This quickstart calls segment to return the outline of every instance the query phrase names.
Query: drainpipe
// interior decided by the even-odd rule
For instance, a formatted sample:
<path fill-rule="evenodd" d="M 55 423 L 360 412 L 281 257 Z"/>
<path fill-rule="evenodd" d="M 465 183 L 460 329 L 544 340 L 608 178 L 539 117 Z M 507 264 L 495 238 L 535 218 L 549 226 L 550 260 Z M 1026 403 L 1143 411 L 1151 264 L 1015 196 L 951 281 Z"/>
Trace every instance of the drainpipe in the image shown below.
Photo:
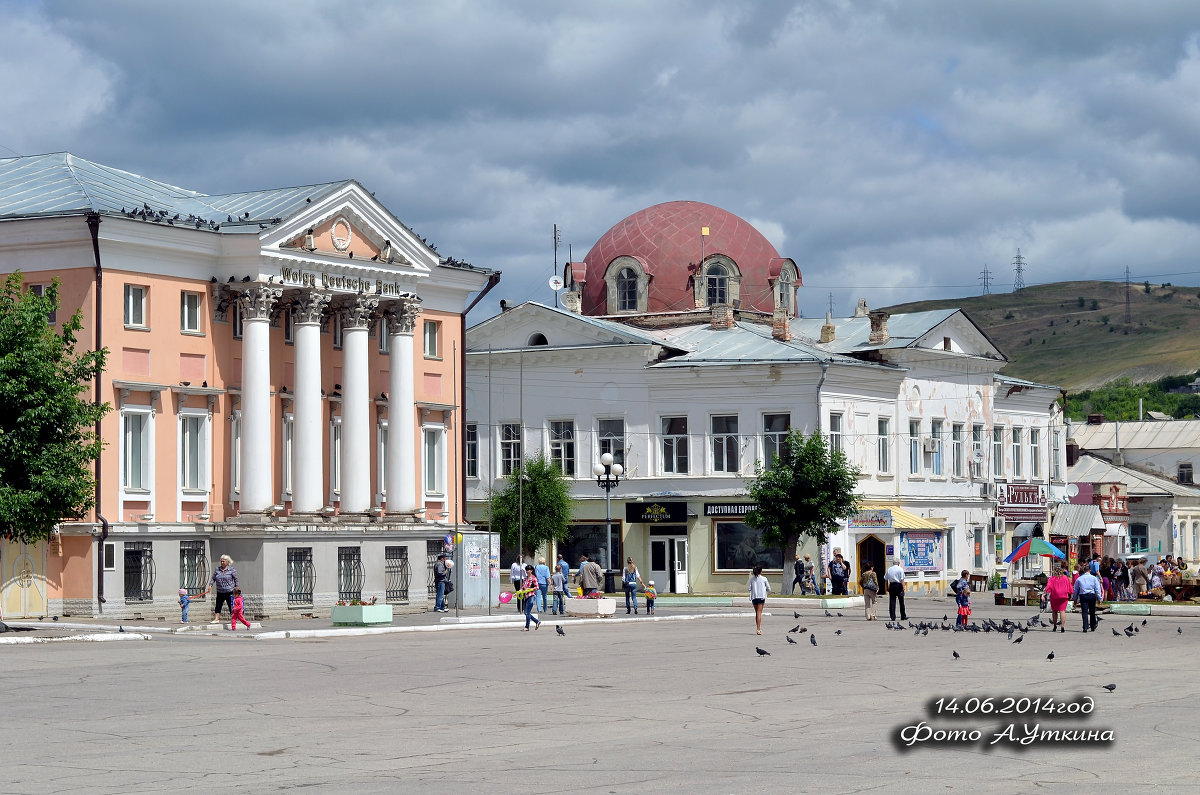
<path fill-rule="evenodd" d="M 86 220 L 91 238 L 95 267 L 94 351 L 98 352 L 102 350 L 103 292 L 103 273 L 99 246 L 98 231 L 101 220 L 99 213 L 93 211 L 86 214 Z M 105 601 L 104 588 L 103 545 L 109 534 L 110 523 L 100 514 L 102 506 L 102 455 L 97 455 L 94 465 L 95 479 L 94 495 L 95 511 L 101 525 L 101 534 L 99 538 L 97 550 L 97 595 L 98 611 L 102 614 Z M 94 399 L 97 404 L 101 403 L 101 390 L 102 372 L 97 372 L 94 381 Z M 95 425 L 96 438 L 101 438 L 101 419 L 97 418 Z"/>
<path fill-rule="evenodd" d="M 462 393 L 461 406 L 457 422 L 460 452 L 459 461 L 459 471 L 458 516 L 466 523 L 466 434 L 466 410 L 465 406 L 467 353 L 465 336 L 467 315 L 500 281 L 501 273 L 497 271 L 490 274 L 484 287 L 460 315 L 460 332 L 462 343 L 459 354 L 462 377 Z"/>

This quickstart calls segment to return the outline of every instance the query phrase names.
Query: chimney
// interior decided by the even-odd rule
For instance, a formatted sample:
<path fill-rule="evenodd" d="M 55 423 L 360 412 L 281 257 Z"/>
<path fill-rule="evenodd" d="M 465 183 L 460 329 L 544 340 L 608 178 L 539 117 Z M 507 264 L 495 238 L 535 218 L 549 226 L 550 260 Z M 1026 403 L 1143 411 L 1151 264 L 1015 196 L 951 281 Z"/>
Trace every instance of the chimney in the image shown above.
<path fill-rule="evenodd" d="M 828 343 L 834 341 L 835 337 L 836 329 L 832 321 L 831 314 L 827 312 L 825 323 L 821 328 L 819 343 Z"/>
<path fill-rule="evenodd" d="M 887 320 L 890 314 L 883 310 L 874 310 L 869 313 L 871 328 L 868 340 L 869 344 L 881 344 L 885 342 L 889 339 L 887 329 Z"/>
<path fill-rule="evenodd" d="M 579 292 L 573 290 L 569 290 L 561 294 L 559 301 L 563 309 L 574 314 L 581 314 L 581 297 Z"/>
<path fill-rule="evenodd" d="M 1104 413 L 1091 413 L 1087 415 L 1086 425 L 1097 425 L 1104 424 L 1106 420 Z"/>
<path fill-rule="evenodd" d="M 860 317 L 866 317 L 869 313 L 866 299 L 859 299 L 856 306 L 853 316 L 857 318 Z"/>
<path fill-rule="evenodd" d="M 1072 439 L 1068 439 L 1066 446 L 1066 462 L 1068 467 L 1074 466 L 1078 462 L 1080 453 L 1079 445 Z"/>
<path fill-rule="evenodd" d="M 715 330 L 723 330 L 731 328 L 734 322 L 734 318 L 733 307 L 727 304 L 716 304 L 711 307 L 711 328 Z"/>
<path fill-rule="evenodd" d="M 788 342 L 792 337 L 790 326 L 790 320 L 787 311 L 784 307 L 776 307 L 773 314 L 772 321 L 772 337 L 777 340 Z"/>

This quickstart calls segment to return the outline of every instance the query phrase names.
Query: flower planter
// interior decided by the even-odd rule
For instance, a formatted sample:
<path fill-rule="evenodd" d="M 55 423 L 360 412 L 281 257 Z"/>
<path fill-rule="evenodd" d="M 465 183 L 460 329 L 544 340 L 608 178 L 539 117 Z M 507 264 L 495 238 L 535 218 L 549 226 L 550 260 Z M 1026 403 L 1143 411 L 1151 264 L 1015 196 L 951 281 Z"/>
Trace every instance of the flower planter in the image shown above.
<path fill-rule="evenodd" d="M 611 598 L 588 599 L 584 598 L 574 598 L 566 601 L 567 615 L 577 617 L 610 617 L 615 614 L 616 600 Z"/>
<path fill-rule="evenodd" d="M 382 624 L 390 624 L 393 619 L 393 605 L 381 604 L 375 605 L 352 605 L 342 606 L 334 605 L 331 609 L 331 615 L 332 623 L 336 626 L 360 626 Z"/>

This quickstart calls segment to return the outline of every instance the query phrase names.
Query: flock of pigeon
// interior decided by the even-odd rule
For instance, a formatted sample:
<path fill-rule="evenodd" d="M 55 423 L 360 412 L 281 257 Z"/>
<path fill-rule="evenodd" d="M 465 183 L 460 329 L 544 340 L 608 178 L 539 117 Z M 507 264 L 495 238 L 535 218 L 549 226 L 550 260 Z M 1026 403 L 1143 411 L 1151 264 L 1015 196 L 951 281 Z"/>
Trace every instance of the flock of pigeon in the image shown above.
<path fill-rule="evenodd" d="M 171 226 L 187 226 L 199 229 L 209 229 L 213 231 L 219 231 L 220 223 L 190 213 L 184 216 L 179 213 L 171 214 L 169 210 L 160 209 L 155 211 L 148 203 L 143 203 L 142 207 L 131 210 L 121 207 L 121 213 L 128 218 L 136 218 L 146 221 L 157 223 L 164 223 Z M 281 219 L 273 218 L 259 224 L 260 229 L 265 229 L 268 224 L 274 225 L 280 223 Z M 250 222 L 250 215 L 248 211 L 236 219 L 236 223 L 243 224 Z M 235 219 L 227 213 L 226 223 L 235 223 Z"/>
<path fill-rule="evenodd" d="M 935 620 L 914 622 L 888 621 L 884 625 L 887 630 L 902 632 L 912 630 L 915 636 L 928 636 L 931 630 L 949 632 L 996 633 L 1015 645 L 1022 642 L 1026 633 L 1035 628 L 1049 629 L 1053 626 L 1046 623 L 1039 614 L 1022 622 L 1005 618 L 999 623 L 989 618 L 965 625 L 949 624 L 949 615 L 944 615 L 941 623 Z M 1142 628 L 1149 626 L 1144 618 L 1139 627 L 1134 621 L 1122 630 L 1112 629 L 1113 636 L 1119 637 L 1123 634 L 1130 639 L 1139 634 Z M 808 628 L 798 624 L 785 635 L 787 644 L 797 644 L 791 635 L 808 633 L 811 646 L 819 646 L 815 634 L 809 632 Z M 771 656 L 771 652 L 756 645 L 755 650 L 760 657 Z M 1101 686 L 1110 692 L 1116 690 L 1116 683 Z M 958 660 L 962 657 L 957 651 L 952 649 L 953 660 Z M 1056 655 L 1053 650 L 1046 657 L 1047 661 L 1053 661 Z M 835 618 L 834 614 L 825 609 L 824 614 L 826 618 Z M 800 619 L 800 613 L 793 611 L 794 619 Z M 832 634 L 840 636 L 843 631 L 838 629 Z M 1176 632 L 1182 636 L 1183 630 L 1181 625 Z M 835 617 L 842 618 L 843 614 L 838 612 Z M 1097 617 L 1098 622 L 1104 618 Z"/>

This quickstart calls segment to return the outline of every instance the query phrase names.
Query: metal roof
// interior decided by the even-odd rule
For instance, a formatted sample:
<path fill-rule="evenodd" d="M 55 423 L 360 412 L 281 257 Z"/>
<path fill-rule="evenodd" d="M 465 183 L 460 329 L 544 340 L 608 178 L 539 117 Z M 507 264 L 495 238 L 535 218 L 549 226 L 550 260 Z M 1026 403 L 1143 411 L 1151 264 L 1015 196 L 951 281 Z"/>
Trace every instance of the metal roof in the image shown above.
<path fill-rule="evenodd" d="M 956 309 L 945 309 L 890 315 L 887 321 L 888 339 L 876 345 L 869 342 L 871 328 L 869 316 L 830 319 L 836 330 L 834 340 L 820 346 L 824 349 L 840 353 L 849 353 L 865 350 L 907 348 L 939 324 L 962 310 Z M 796 318 L 791 321 L 793 333 L 815 340 L 820 338 L 825 318 Z"/>
<path fill-rule="evenodd" d="M 684 349 L 686 353 L 652 364 L 656 368 L 708 365 L 726 365 L 746 363 L 774 363 L 825 362 L 851 366 L 882 367 L 886 366 L 828 352 L 813 344 L 798 340 L 784 341 L 773 338 L 770 326 L 741 322 L 737 322 L 729 329 L 713 329 L 709 323 L 664 329 L 653 332 L 666 343 Z"/>
<path fill-rule="evenodd" d="M 352 182 L 348 181 L 216 195 L 199 193 L 61 152 L 34 156 L 0 159 L 0 219 L 82 214 L 90 211 L 112 215 L 129 214 L 145 209 L 160 215 L 198 218 L 213 225 L 231 224 L 220 231 L 257 233 L 259 221 L 290 216 L 309 203 Z"/>
<path fill-rule="evenodd" d="M 1050 527 L 1050 532 L 1055 535 L 1078 536 L 1088 535 L 1091 530 L 1106 530 L 1105 522 L 1098 506 L 1093 504 L 1088 505 L 1067 503 L 1060 505 L 1055 509 L 1052 523 Z"/>
<path fill-rule="evenodd" d="M 1068 482 L 1122 483 L 1126 485 L 1131 496 L 1163 496 L 1184 497 L 1200 500 L 1200 489 L 1185 486 L 1170 480 L 1126 467 L 1114 465 L 1111 461 L 1093 454 L 1083 453 L 1075 464 L 1068 469 Z"/>
<path fill-rule="evenodd" d="M 1110 422 L 1099 424 L 1072 424 L 1069 435 L 1083 450 L 1114 450 L 1118 447 L 1116 436 L 1120 436 L 1120 447 L 1124 449 L 1153 450 L 1175 449 L 1179 450 L 1200 448 L 1200 420 L 1170 420 L 1172 421 Z"/>

